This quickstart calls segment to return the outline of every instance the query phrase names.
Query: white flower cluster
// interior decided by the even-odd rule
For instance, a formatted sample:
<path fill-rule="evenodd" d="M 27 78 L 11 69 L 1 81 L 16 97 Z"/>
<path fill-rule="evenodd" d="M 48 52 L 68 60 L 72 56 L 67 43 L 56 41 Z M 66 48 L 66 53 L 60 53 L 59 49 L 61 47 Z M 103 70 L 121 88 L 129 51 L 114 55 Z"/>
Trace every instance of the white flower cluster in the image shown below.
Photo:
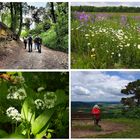
<path fill-rule="evenodd" d="M 41 109 L 42 110 L 46 108 L 49 109 L 54 107 L 55 105 L 55 101 L 56 103 L 57 98 L 56 94 L 53 92 L 47 92 L 44 96 L 44 101 L 40 99 L 36 99 L 34 102 L 35 105 L 37 109 Z"/>
<path fill-rule="evenodd" d="M 48 108 L 49 109 L 54 107 L 55 105 L 55 101 L 56 103 L 57 98 L 56 94 L 53 92 L 48 92 L 44 95 L 44 99 L 46 108 Z"/>
<path fill-rule="evenodd" d="M 35 103 L 37 109 L 42 109 L 42 111 L 45 107 L 45 104 L 43 100 L 39 99 L 37 99 L 36 98 Z"/>
<path fill-rule="evenodd" d="M 24 100 L 27 96 L 26 92 L 24 88 L 21 88 L 17 89 L 17 87 L 13 86 L 14 87 L 9 87 L 11 88 L 7 91 L 11 92 L 7 95 L 7 99 L 13 99 L 20 100 Z"/>
<path fill-rule="evenodd" d="M 6 111 L 7 116 L 11 118 L 13 120 L 19 122 L 21 121 L 21 115 L 18 111 L 18 110 L 13 107 L 9 107 Z"/>

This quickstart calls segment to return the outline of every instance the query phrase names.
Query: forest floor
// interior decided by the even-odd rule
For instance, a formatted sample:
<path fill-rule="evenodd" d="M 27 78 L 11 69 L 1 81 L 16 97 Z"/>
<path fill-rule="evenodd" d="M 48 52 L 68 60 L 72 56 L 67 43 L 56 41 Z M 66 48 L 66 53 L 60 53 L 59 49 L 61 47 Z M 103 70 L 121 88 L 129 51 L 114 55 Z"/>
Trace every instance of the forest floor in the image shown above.
<path fill-rule="evenodd" d="M 103 120 L 100 122 L 101 128 L 103 130 L 99 131 L 95 131 L 94 128 L 94 124 L 93 120 L 73 120 L 72 123 L 72 133 L 71 131 L 72 138 L 94 138 L 99 136 L 103 138 L 104 138 L 104 135 L 107 135 L 118 132 L 122 132 L 128 130 L 129 128 L 129 126 L 125 124 L 111 121 L 109 120 Z"/>
<path fill-rule="evenodd" d="M 68 67 L 68 54 L 59 51 L 55 51 L 43 46 L 42 45 L 41 52 L 42 53 L 38 53 L 38 51 L 34 49 L 34 45 L 33 48 L 33 50 L 30 54 L 27 49 L 25 50 L 22 42 L 11 41 L 7 43 L 6 42 L 0 43 L 1 50 L 0 51 L 0 68 L 3 69 L 67 69 Z"/>

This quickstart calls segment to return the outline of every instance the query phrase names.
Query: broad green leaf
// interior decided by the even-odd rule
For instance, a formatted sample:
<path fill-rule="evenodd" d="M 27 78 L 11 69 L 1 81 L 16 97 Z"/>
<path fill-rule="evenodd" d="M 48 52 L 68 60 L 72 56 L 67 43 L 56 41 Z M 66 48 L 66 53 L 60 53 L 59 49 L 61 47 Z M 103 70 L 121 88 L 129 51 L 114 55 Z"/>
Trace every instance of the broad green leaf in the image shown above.
<path fill-rule="evenodd" d="M 26 138 L 24 136 L 19 134 L 14 133 L 10 135 L 9 138 L 16 139 L 21 139 Z"/>
<path fill-rule="evenodd" d="M 30 98 L 26 98 L 26 99 L 23 104 L 21 111 L 21 115 L 22 119 L 24 119 L 32 124 L 35 118 L 35 113 L 33 109 L 33 100 Z"/>
<path fill-rule="evenodd" d="M 32 133 L 35 135 L 40 132 L 45 125 L 49 122 L 54 112 L 54 109 L 50 109 L 45 111 L 40 115 L 38 116 L 32 124 Z"/>
<path fill-rule="evenodd" d="M 22 123 L 17 127 L 16 132 L 19 134 L 21 134 L 25 136 L 27 133 L 28 129 L 26 125 L 24 124 L 26 123 Z"/>
<path fill-rule="evenodd" d="M 47 130 L 48 130 L 49 124 L 43 131 L 37 134 L 36 133 L 36 138 L 40 139 L 41 138 L 45 135 Z"/>

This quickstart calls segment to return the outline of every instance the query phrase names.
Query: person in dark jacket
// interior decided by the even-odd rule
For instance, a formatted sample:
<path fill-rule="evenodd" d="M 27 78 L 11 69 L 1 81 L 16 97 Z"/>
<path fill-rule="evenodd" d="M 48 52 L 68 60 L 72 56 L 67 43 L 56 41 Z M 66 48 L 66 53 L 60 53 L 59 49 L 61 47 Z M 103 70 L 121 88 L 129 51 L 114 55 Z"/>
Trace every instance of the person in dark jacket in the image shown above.
<path fill-rule="evenodd" d="M 24 37 L 23 40 L 25 48 L 26 50 L 27 46 L 27 38 Z"/>
<path fill-rule="evenodd" d="M 37 35 L 34 39 L 34 47 L 36 51 L 38 49 L 37 40 Z"/>
<path fill-rule="evenodd" d="M 31 34 L 28 38 L 28 46 L 29 52 L 32 52 L 32 48 L 33 40 Z"/>

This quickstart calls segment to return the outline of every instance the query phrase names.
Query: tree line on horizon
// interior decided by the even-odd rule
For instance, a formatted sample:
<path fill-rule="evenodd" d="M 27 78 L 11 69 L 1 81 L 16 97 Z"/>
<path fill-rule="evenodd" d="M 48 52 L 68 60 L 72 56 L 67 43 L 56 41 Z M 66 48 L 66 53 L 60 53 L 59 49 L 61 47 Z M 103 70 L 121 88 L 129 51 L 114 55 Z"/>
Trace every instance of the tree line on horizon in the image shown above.
<path fill-rule="evenodd" d="M 74 11 L 84 12 L 82 11 L 87 12 L 119 12 L 134 13 L 139 13 L 140 11 L 140 7 L 134 7 L 120 6 L 116 7 L 118 6 L 106 6 L 102 7 L 90 6 L 73 6 L 72 5 L 71 10 Z"/>

